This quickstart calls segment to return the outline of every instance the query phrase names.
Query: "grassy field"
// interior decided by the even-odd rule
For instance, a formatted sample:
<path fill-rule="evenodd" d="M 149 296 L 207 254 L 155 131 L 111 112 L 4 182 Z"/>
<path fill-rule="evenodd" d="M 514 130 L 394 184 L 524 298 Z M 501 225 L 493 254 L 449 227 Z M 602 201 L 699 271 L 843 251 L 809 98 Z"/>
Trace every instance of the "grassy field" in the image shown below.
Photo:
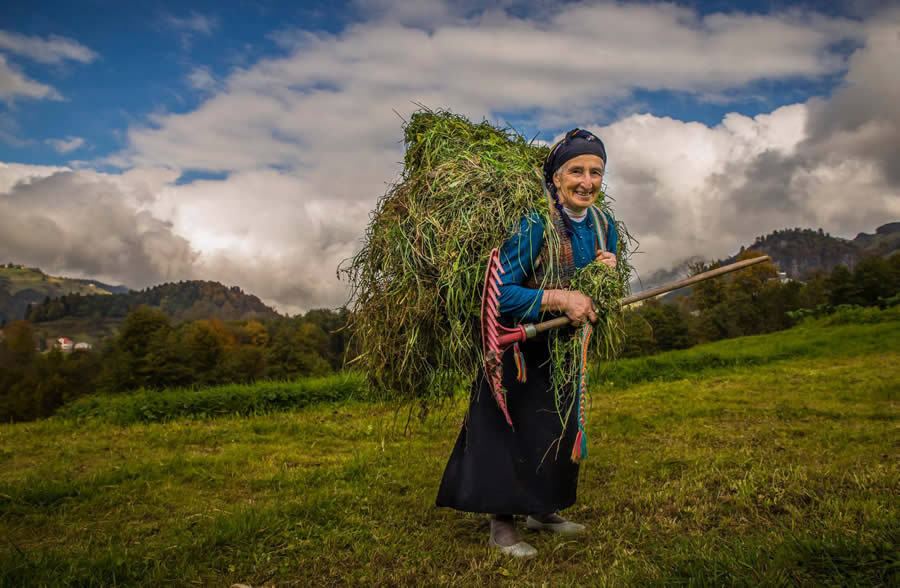
<path fill-rule="evenodd" d="M 896 585 L 900 582 L 898 500 L 900 493 L 900 321 L 888 320 L 872 324 L 816 325 L 773 335 L 725 342 L 596 370 L 589 423 L 590 459 L 582 469 L 578 504 L 564 514 L 589 526 L 587 537 L 574 540 L 523 531 L 525 538 L 541 551 L 536 559 L 524 563 L 507 560 L 487 548 L 488 520 L 433 507 L 437 486 L 466 408 L 461 401 L 405 431 L 406 418 L 386 407 L 360 402 L 317 404 L 295 411 L 241 416 L 193 417 L 121 425 L 90 409 L 36 423 L 0 426 L 0 586 L 81 585 L 213 585 L 405 584 L 692 585 Z"/>

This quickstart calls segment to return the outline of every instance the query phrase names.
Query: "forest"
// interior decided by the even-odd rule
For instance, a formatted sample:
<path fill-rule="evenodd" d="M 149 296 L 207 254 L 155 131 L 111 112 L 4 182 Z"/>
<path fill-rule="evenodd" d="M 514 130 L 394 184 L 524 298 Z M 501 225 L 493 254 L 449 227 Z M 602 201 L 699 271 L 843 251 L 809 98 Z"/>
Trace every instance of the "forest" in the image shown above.
<path fill-rule="evenodd" d="M 53 298 L 46 297 L 43 302 L 27 307 L 24 319 L 35 323 L 50 321 L 68 317 L 87 318 L 124 318 L 136 307 L 145 306 L 158 308 L 173 320 L 184 321 L 213 318 L 226 320 L 230 318 L 273 318 L 279 315 L 254 295 L 246 294 L 236 286 L 228 288 L 217 282 L 205 281 L 183 281 L 164 284 L 138 291 L 112 294 L 108 296 L 84 296 L 77 293 Z"/>
<path fill-rule="evenodd" d="M 689 296 L 652 300 L 624 313 L 625 345 L 620 357 L 638 357 L 730 338 L 768 333 L 789 328 L 805 317 L 827 314 L 844 306 L 886 306 L 897 304 L 900 293 L 900 252 L 887 257 L 872 256 L 863 258 L 851 270 L 840 264 L 829 273 L 818 271 L 810 272 L 804 281 L 778 279 L 776 267 L 768 262 L 734 273 L 731 278 L 708 280 L 694 285 Z M 691 275 L 712 269 L 720 265 L 699 263 L 691 267 Z M 759 255 L 755 250 L 745 250 L 736 259 L 740 260 Z"/>
<path fill-rule="evenodd" d="M 230 383 L 250 383 L 262 380 L 290 380 L 307 376 L 330 374 L 344 369 L 354 356 L 347 310 L 318 309 L 291 318 L 283 317 L 225 321 L 214 317 L 177 321 L 162 309 L 173 307 L 158 288 L 148 300 L 157 302 L 158 307 L 138 306 L 129 310 L 119 333 L 94 350 L 39 352 L 34 327 L 30 321 L 15 321 L 5 326 L 0 344 L 0 422 L 27 421 L 52 415 L 60 406 L 91 393 L 114 394 L 144 389 L 188 388 Z M 626 358 L 642 356 L 740 336 L 768 333 L 789 328 L 807 316 L 822 315 L 847 306 L 888 306 L 897 304 L 900 291 L 900 252 L 888 257 L 865 257 L 851 269 L 839 265 L 829 274 L 815 272 L 804 281 L 779 281 L 774 264 L 761 263 L 722 279 L 710 280 L 695 285 L 689 295 L 667 300 L 654 300 L 624 312 L 625 344 L 619 356 Z M 70 313 L 92 312 L 90 297 L 70 296 L 61 304 Z M 32 308 L 32 320 L 42 320 L 40 314 L 54 306 L 54 301 Z M 716 266 L 700 262 L 690 269 L 696 274 Z M 755 257 L 759 252 L 747 250 L 739 258 Z M 196 300 L 185 308 L 197 308 Z"/>
<path fill-rule="evenodd" d="M 51 415 L 59 407 L 79 397 L 96 392 L 110 394 L 143 389 L 160 390 L 172 387 L 195 387 L 226 383 L 250 383 L 262 379 L 287 380 L 301 377 L 330 374 L 342 368 L 350 334 L 343 328 L 347 320 L 346 311 L 312 310 L 301 316 L 258 320 L 228 321 L 212 318 L 175 323 L 162 309 L 140 306 L 129 312 L 120 332 L 97 350 L 80 350 L 64 353 L 57 349 L 42 353 L 37 350 L 34 325 L 27 321 L 15 321 L 5 326 L 0 344 L 0 422 L 31 420 Z"/>

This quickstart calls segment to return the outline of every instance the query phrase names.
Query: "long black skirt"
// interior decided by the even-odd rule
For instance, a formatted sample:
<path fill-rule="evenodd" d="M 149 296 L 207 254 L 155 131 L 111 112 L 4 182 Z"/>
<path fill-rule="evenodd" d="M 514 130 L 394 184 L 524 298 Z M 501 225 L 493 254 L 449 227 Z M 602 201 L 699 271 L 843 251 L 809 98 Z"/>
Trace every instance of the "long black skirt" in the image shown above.
<path fill-rule="evenodd" d="M 551 383 L 551 368 L 547 342 L 543 337 L 520 344 L 526 360 L 527 382 L 518 382 L 513 351 L 508 349 L 503 358 L 503 380 L 507 393 L 507 405 L 514 427 L 508 424 L 492 395 L 486 379 L 480 373 L 474 384 L 467 416 L 446 467 L 436 500 L 437 506 L 451 507 L 462 511 L 508 515 L 553 513 L 575 503 L 579 466 L 571 461 L 571 454 L 577 432 L 577 409 L 573 406 L 564 420 L 559 413 Z M 563 400 L 563 414 L 573 399 L 567 396 Z"/>

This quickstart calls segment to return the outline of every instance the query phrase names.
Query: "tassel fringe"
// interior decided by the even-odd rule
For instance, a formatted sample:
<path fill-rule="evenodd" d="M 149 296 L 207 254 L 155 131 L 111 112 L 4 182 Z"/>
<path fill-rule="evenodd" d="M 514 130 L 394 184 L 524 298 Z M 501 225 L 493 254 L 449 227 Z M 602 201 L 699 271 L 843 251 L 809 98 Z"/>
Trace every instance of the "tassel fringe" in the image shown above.
<path fill-rule="evenodd" d="M 524 355 L 521 351 L 518 343 L 515 343 L 513 347 L 514 358 L 517 370 L 517 380 L 521 383 L 527 381 L 527 373 Z"/>
<path fill-rule="evenodd" d="M 587 458 L 587 441 L 584 428 L 586 407 L 587 381 L 587 358 L 588 344 L 593 330 L 590 323 L 585 323 L 580 334 L 579 375 L 577 384 L 578 404 L 578 412 L 577 416 L 578 424 L 578 432 L 576 436 L 571 456 L 573 462 L 578 463 L 582 460 Z"/>

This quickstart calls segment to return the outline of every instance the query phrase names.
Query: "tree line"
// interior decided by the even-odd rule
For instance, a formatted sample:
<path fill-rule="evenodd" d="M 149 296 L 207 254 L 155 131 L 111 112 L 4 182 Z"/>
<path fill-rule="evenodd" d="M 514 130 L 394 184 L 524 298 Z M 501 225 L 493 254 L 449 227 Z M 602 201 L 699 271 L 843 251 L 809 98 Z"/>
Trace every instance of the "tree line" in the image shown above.
<path fill-rule="evenodd" d="M 842 305 L 874 306 L 895 303 L 900 292 L 900 252 L 887 258 L 874 256 L 863 258 L 852 270 L 839 265 L 830 273 L 814 272 L 804 281 L 779 281 L 775 266 L 770 263 L 762 263 L 721 278 L 700 282 L 692 287 L 691 294 L 668 302 L 652 300 L 635 309 L 625 311 L 625 345 L 621 356 L 634 357 L 690 347 L 694 345 L 728 338 L 768 333 L 788 328 L 805 316 L 824 313 Z M 692 275 L 715 268 L 718 264 L 697 263 L 691 269 Z M 746 250 L 737 257 L 742 260 L 761 255 L 753 250 Z"/>
<path fill-rule="evenodd" d="M 5 326 L 0 344 L 0 422 L 21 421 L 49 416 L 60 406 L 85 394 L 125 392 L 142 388 L 155 389 L 252 382 L 262 379 L 288 379 L 334 372 L 354 355 L 349 331 L 344 328 L 350 316 L 346 310 L 313 310 L 299 317 L 226 321 L 213 317 L 177 323 L 159 308 L 141 306 L 130 310 L 119 333 L 97 350 L 79 350 L 65 354 L 57 350 L 38 353 L 34 327 L 28 321 L 16 321 Z M 804 282 L 779 280 L 774 265 L 765 262 L 724 277 L 694 284 L 690 294 L 669 302 L 653 300 L 625 313 L 625 342 L 622 357 L 635 357 L 733 337 L 773 332 L 793 326 L 801 317 L 844 305 L 873 306 L 897 303 L 900 290 L 900 252 L 888 258 L 866 257 L 851 270 L 840 265 L 829 274 L 815 273 Z M 715 266 L 698 262 L 692 269 L 693 274 L 711 269 Z M 758 256 L 758 252 L 747 250 L 738 259 Z"/>
<path fill-rule="evenodd" d="M 43 302 L 27 306 L 24 319 L 34 323 L 57 320 L 63 318 L 125 318 L 135 307 L 144 306 L 158 308 L 174 320 L 187 321 L 211 318 L 226 320 L 238 318 L 273 318 L 280 315 L 267 306 L 256 296 L 244 293 L 238 286 L 227 287 L 217 282 L 193 280 L 163 284 L 142 290 L 110 295 L 81 295 L 77 293 L 54 298 L 46 297 Z"/>
<path fill-rule="evenodd" d="M 0 348 L 0 422 L 21 421 L 49 416 L 61 405 L 89 393 L 119 393 L 143 388 L 156 389 L 236 383 L 251 383 L 260 379 L 285 379 L 328 374 L 341 369 L 349 342 L 349 333 L 343 329 L 348 317 L 347 311 L 313 310 L 299 317 L 262 320 L 223 321 L 215 317 L 176 324 L 161 309 L 141 306 L 129 312 L 118 335 L 109 339 L 99 350 L 77 350 L 67 354 L 54 349 L 46 353 L 39 353 L 34 328 L 28 321 L 15 321 L 4 328 Z"/>

